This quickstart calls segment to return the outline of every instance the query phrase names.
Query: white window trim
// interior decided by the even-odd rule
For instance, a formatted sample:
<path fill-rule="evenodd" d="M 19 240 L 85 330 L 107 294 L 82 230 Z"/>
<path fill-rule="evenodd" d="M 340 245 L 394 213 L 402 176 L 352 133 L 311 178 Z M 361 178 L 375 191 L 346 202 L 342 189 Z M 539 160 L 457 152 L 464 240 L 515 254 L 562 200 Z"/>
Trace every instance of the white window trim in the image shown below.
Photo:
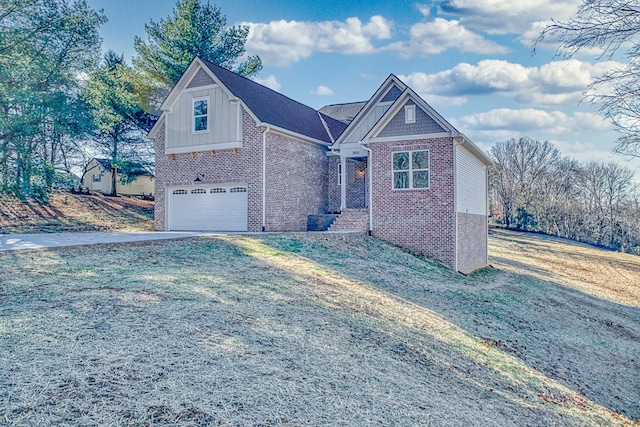
<path fill-rule="evenodd" d="M 392 190 L 397 191 L 407 191 L 426 190 L 430 189 L 431 177 L 431 170 L 430 165 L 431 159 L 430 150 L 426 149 L 419 149 L 417 150 L 400 150 L 391 152 L 391 186 Z M 412 160 L 412 152 L 422 152 L 424 151 L 428 152 L 429 160 L 428 169 L 413 169 Z M 403 152 L 409 153 L 409 170 L 396 170 L 393 167 L 393 155 L 397 153 L 405 153 Z M 428 183 L 427 187 L 413 188 L 413 173 L 418 171 L 428 171 Z M 394 172 L 403 172 L 408 171 L 409 175 L 409 188 L 395 188 L 395 177 Z"/>
<path fill-rule="evenodd" d="M 206 96 L 202 97 L 192 98 L 191 121 L 191 128 L 192 134 L 199 134 L 210 133 L 211 125 L 211 107 L 210 96 Z M 201 115 L 195 116 L 195 103 L 201 101 L 207 101 L 207 115 Z M 198 130 L 200 131 L 195 130 L 195 123 L 196 117 L 206 117 L 207 123 L 207 129 L 203 130 Z"/>
<path fill-rule="evenodd" d="M 416 121 L 416 108 L 415 104 L 413 105 L 407 105 L 404 107 L 405 117 L 405 124 L 415 123 Z"/>

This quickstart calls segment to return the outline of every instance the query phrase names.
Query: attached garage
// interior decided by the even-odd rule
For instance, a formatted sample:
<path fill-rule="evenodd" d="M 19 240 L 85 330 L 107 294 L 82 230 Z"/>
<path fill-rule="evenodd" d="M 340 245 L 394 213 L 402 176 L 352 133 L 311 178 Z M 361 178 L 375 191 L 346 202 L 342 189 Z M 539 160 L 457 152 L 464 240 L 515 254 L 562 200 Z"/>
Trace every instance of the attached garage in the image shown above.
<path fill-rule="evenodd" d="M 247 231 L 248 225 L 248 200 L 247 186 L 235 183 L 230 184 L 206 184 L 175 187 L 167 189 L 168 203 L 167 211 L 168 217 L 168 230 L 173 231 Z"/>

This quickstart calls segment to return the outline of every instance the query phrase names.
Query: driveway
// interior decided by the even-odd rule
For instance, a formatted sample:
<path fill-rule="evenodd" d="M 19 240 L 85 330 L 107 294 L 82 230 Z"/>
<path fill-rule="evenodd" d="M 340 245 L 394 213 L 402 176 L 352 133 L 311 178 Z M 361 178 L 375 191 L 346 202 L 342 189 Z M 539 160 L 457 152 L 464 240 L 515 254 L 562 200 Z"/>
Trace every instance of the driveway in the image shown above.
<path fill-rule="evenodd" d="M 192 232 L 73 232 L 69 233 L 51 233 L 29 234 L 0 234 L 0 251 L 30 249 L 99 244 L 104 243 L 121 243 L 141 241 L 174 239 L 199 236 L 212 233 Z"/>

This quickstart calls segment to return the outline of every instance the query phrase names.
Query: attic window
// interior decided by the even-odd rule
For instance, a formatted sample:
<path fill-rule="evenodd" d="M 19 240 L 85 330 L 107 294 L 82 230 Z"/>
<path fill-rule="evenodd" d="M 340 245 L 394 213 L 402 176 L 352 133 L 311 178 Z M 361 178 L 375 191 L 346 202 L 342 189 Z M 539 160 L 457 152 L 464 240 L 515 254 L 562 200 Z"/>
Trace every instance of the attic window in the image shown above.
<path fill-rule="evenodd" d="M 416 106 L 414 105 L 407 105 L 404 107 L 405 117 L 405 123 L 407 124 L 416 122 Z"/>
<path fill-rule="evenodd" d="M 209 97 L 203 98 L 197 98 L 193 100 L 193 133 L 201 133 L 209 131 Z"/>
<path fill-rule="evenodd" d="M 101 174 L 94 174 L 92 178 L 93 182 L 101 182 Z"/>

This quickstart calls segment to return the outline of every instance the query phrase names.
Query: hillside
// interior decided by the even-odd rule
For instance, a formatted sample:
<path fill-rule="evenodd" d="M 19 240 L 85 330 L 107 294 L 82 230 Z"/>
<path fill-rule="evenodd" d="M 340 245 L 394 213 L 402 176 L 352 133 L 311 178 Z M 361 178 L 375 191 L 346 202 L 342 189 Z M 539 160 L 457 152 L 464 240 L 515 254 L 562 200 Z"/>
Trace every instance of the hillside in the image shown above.
<path fill-rule="evenodd" d="M 337 425 L 600 426 L 632 425 L 640 416 L 640 297 L 640 257 L 608 252 L 562 240 L 510 232 L 494 232 L 490 240 L 493 266 L 466 277 L 367 236 L 311 233 L 213 236 L 180 240 L 46 250 L 0 253 L 0 301 L 0 418 L 10 425 L 50 424 L 123 425 Z"/>
<path fill-rule="evenodd" d="M 43 204 L 35 202 L 23 202 L 13 199 L 0 199 L 0 233 L 64 232 L 77 231 L 145 231 L 153 229 L 153 202 L 132 198 L 110 197 L 99 195 L 83 195 L 68 193 L 53 193 L 50 204 Z"/>

